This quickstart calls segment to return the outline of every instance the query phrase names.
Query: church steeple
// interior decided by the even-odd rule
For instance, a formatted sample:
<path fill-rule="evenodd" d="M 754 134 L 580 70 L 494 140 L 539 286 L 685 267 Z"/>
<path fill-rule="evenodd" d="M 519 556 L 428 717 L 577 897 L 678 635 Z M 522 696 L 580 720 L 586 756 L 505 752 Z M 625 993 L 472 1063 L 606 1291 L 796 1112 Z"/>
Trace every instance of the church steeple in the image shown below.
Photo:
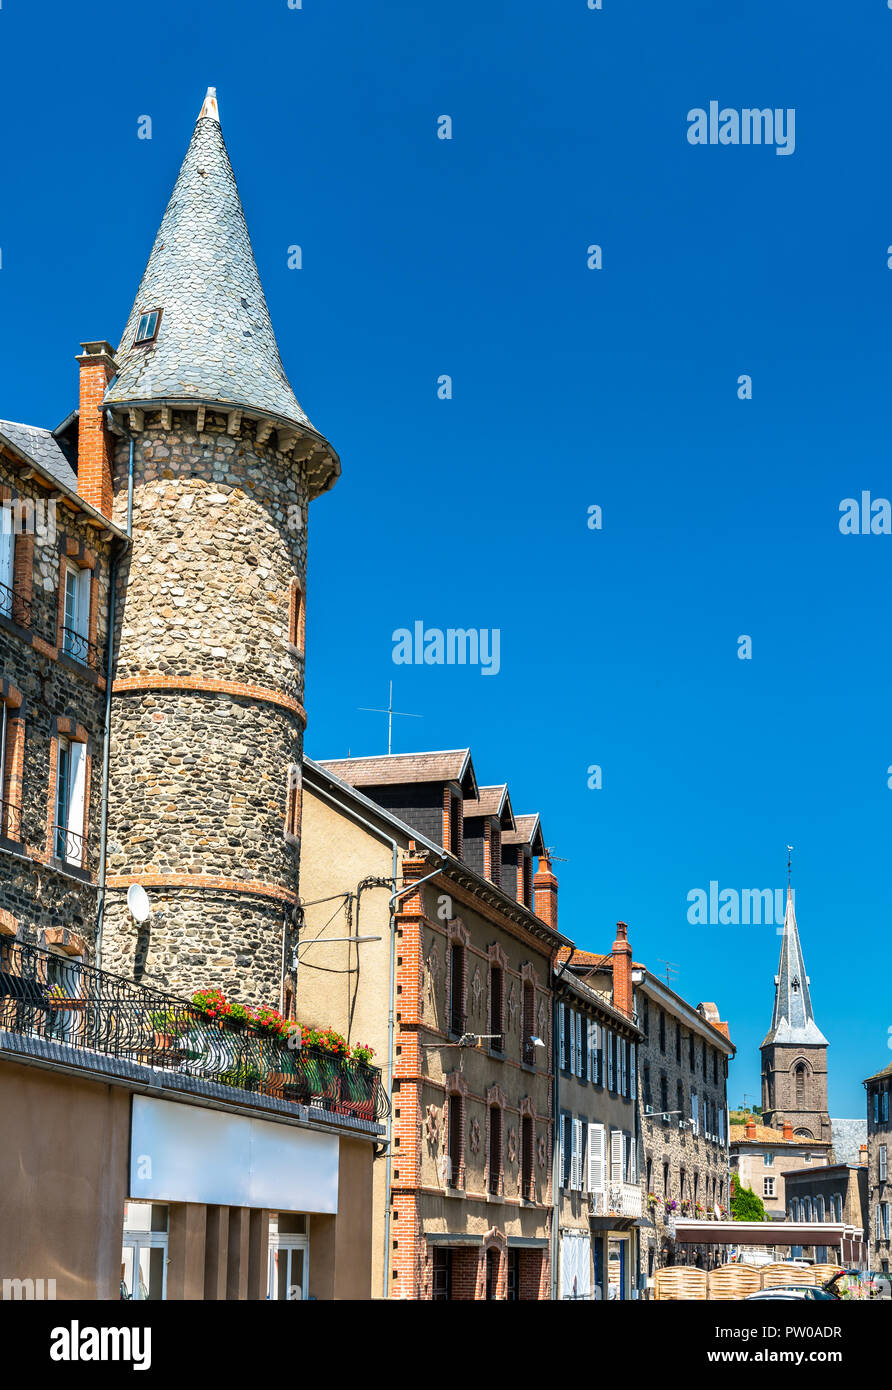
<path fill-rule="evenodd" d="M 799 1042 L 808 1045 L 828 1045 L 826 1038 L 817 1027 L 814 1017 L 810 995 L 810 981 L 806 974 L 793 901 L 792 888 L 788 886 L 785 918 L 778 973 L 775 977 L 775 994 L 772 1024 L 762 1044 Z"/>
<path fill-rule="evenodd" d="M 787 1123 L 792 1125 L 795 1136 L 830 1143 L 831 1125 L 828 1109 L 827 1040 L 815 1021 L 791 889 L 789 884 L 771 1026 L 761 1045 L 763 1106 L 763 1119 L 766 1126 L 778 1128 Z"/>
<path fill-rule="evenodd" d="M 265 439 L 276 430 L 276 448 L 306 462 L 312 496 L 330 487 L 341 470 L 336 453 L 303 411 L 285 374 L 251 244 L 237 184 L 222 135 L 215 88 L 209 88 L 116 354 L 117 374 L 105 396 L 104 405 L 126 416 L 150 409 L 226 409 L 237 431 L 241 419 L 257 421 Z"/>

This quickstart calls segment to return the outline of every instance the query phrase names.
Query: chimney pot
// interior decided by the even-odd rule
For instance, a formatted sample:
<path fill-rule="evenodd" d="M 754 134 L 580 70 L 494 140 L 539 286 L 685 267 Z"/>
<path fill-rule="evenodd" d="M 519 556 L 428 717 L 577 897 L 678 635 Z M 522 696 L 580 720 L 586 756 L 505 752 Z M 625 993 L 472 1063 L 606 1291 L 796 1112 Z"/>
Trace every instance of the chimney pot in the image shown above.
<path fill-rule="evenodd" d="M 756 1135 L 756 1126 L 754 1118 L 751 1116 L 747 1119 L 745 1131 L 745 1137 L 748 1139 L 755 1139 Z"/>
<path fill-rule="evenodd" d="M 617 935 L 612 948 L 613 988 L 613 1003 L 618 1009 L 629 1017 L 633 1014 L 633 991 L 631 975 L 632 950 L 628 940 L 628 927 L 624 922 L 617 922 Z"/>
<path fill-rule="evenodd" d="M 793 1130 L 792 1123 L 786 1119 L 783 1123 L 783 1138 L 786 1140 L 793 1140 Z"/>

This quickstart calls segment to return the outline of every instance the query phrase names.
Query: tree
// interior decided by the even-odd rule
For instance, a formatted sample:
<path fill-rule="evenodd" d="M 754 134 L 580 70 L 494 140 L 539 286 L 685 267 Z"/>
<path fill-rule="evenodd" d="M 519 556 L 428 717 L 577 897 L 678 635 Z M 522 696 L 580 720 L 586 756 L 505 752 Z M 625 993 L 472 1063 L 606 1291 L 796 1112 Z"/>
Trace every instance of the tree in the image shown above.
<path fill-rule="evenodd" d="M 762 1200 L 749 1188 L 743 1187 L 740 1183 L 736 1173 L 731 1174 L 731 1195 L 730 1208 L 733 1221 L 763 1221 L 767 1219 L 765 1210 Z"/>

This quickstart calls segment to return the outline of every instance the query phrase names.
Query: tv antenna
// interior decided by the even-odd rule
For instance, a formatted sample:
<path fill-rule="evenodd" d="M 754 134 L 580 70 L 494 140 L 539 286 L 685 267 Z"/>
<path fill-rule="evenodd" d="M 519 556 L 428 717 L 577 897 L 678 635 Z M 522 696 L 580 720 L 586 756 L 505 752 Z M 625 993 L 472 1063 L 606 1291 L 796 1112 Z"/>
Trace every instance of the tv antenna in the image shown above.
<path fill-rule="evenodd" d="M 389 684 L 389 698 L 388 705 L 386 709 L 367 707 L 357 707 L 363 712 L 387 713 L 388 717 L 388 741 L 387 752 L 389 756 L 392 751 L 392 716 L 421 718 L 421 715 L 406 712 L 394 711 L 392 704 L 392 690 L 393 684 L 391 680 Z"/>
<path fill-rule="evenodd" d="M 567 858 L 554 854 L 552 846 L 545 846 L 545 856 L 549 861 L 562 862 L 570 862 Z"/>
<path fill-rule="evenodd" d="M 672 983 L 670 975 L 674 976 L 679 973 L 680 967 L 676 964 L 663 958 L 657 958 L 666 968 L 665 973 L 667 986 L 671 987 Z"/>

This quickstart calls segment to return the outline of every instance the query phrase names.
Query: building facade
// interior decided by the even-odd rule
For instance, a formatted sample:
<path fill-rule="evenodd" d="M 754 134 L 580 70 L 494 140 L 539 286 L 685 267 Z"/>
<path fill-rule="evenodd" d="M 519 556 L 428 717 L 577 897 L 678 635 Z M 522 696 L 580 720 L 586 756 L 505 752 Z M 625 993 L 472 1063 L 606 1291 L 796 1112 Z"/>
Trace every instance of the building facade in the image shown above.
<path fill-rule="evenodd" d="M 809 1140 L 832 1141 L 832 1130 L 828 1107 L 828 1075 L 827 1052 L 829 1044 L 815 1022 L 810 993 L 810 982 L 806 973 L 793 902 L 792 891 L 788 889 L 784 928 L 778 972 L 775 978 L 775 996 L 771 1027 L 761 1045 L 762 1071 L 762 1112 L 765 1126 L 781 1129 L 785 1122 L 792 1125 L 794 1135 Z"/>
<path fill-rule="evenodd" d="M 827 1141 L 808 1140 L 794 1134 L 792 1124 L 788 1121 L 779 1130 L 759 1123 L 753 1115 L 743 1123 L 732 1123 L 730 1127 L 730 1167 L 737 1175 L 741 1185 L 751 1190 L 762 1201 L 769 1219 L 784 1220 L 789 1207 L 785 1174 L 808 1166 L 824 1167 L 832 1160 L 832 1147 Z"/>
<path fill-rule="evenodd" d="M 567 943 L 557 930 L 557 881 L 547 865 L 537 816 L 515 818 L 501 789 L 478 788 L 470 753 L 466 751 L 346 760 L 321 764 L 305 759 L 302 887 L 306 916 L 298 949 L 297 1010 L 303 1022 L 326 1017 L 349 1038 L 371 1044 L 389 1082 L 393 1109 L 390 1153 L 376 1165 L 373 1296 L 433 1300 L 550 1299 L 553 1124 L 551 970 L 558 948 Z M 523 861 L 539 855 L 536 877 L 523 872 Z"/>
<path fill-rule="evenodd" d="M 574 951 L 564 952 L 555 968 L 557 1141 L 555 1148 L 555 1297 L 564 1300 L 625 1300 L 639 1296 L 639 1246 L 643 1208 L 637 1055 L 642 1036 L 630 1013 L 625 1013 L 573 974 Z"/>
<path fill-rule="evenodd" d="M 868 1178 L 867 1165 L 830 1164 L 787 1170 L 785 1179 L 788 1217 L 791 1222 L 842 1223 L 859 1231 L 859 1239 L 866 1241 Z M 795 1245 L 791 1247 L 791 1258 L 804 1258 L 820 1264 L 837 1262 L 838 1252 L 834 1244 L 823 1244 L 817 1235 L 814 1245 L 807 1246 Z"/>
<path fill-rule="evenodd" d="M 892 1089 L 892 1063 L 865 1080 L 867 1104 L 867 1220 L 871 1269 L 883 1273 L 892 1273 L 892 1179 L 889 1174 L 889 1159 L 892 1148 L 892 1122 L 890 1118 L 890 1093 Z"/>

